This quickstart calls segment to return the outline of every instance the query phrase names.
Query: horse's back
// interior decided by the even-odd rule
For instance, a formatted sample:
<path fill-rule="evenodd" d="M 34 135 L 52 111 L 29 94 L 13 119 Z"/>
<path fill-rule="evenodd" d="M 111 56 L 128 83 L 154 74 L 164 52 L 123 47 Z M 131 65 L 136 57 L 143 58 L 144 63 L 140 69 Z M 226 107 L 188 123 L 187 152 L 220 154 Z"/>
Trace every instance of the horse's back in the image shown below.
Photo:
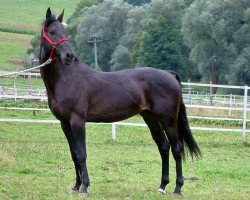
<path fill-rule="evenodd" d="M 158 114 L 163 114 L 168 112 L 177 114 L 179 106 L 181 99 L 181 89 L 180 84 L 176 77 L 177 75 L 175 73 L 157 69 L 147 67 L 139 68 L 114 72 L 108 72 L 101 75 L 103 79 L 112 80 L 112 85 L 115 84 L 111 92 L 115 95 L 111 98 L 121 97 L 122 100 L 118 101 L 123 103 L 125 105 L 130 105 L 135 104 L 139 113 L 144 111 L 149 110 L 153 111 Z"/>
<path fill-rule="evenodd" d="M 109 80 L 117 79 L 126 82 L 132 82 L 136 81 L 137 82 L 142 82 L 140 81 L 146 82 L 152 86 L 155 84 L 156 87 L 164 86 L 166 88 L 176 88 L 177 91 L 179 87 L 180 89 L 180 85 L 178 79 L 179 76 L 174 72 L 165 70 L 158 69 L 147 67 L 141 67 L 139 68 L 123 70 L 115 72 L 102 72 L 101 75 L 104 79 L 111 79 Z"/>

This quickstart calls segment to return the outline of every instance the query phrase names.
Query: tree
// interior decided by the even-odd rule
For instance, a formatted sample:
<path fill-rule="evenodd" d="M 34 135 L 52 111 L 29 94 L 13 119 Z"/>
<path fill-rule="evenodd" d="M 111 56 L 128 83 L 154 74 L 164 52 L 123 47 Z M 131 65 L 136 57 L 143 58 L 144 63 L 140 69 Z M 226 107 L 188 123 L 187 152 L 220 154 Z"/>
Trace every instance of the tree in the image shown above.
<path fill-rule="evenodd" d="M 180 31 L 181 25 L 181 20 L 183 15 L 186 8 L 185 1 L 181 0 L 164 0 L 166 1 L 153 0 L 149 5 L 145 7 L 143 19 L 140 24 L 141 28 L 134 41 L 134 43 L 131 57 L 132 59 L 133 65 L 142 66 L 148 66 L 157 68 L 162 69 L 168 69 L 173 70 L 179 73 L 182 77 L 182 79 L 186 79 L 199 77 L 194 67 L 188 58 L 189 52 L 189 48 L 184 44 L 182 36 Z"/>
<path fill-rule="evenodd" d="M 125 30 L 126 20 L 128 11 L 133 7 L 121 0 L 107 0 L 97 6 L 93 6 L 85 10 L 81 16 L 80 24 L 77 31 L 76 40 L 77 41 L 76 45 L 77 51 L 80 57 L 88 64 L 92 64 L 93 60 L 90 56 L 88 51 L 91 47 L 91 43 L 88 42 L 92 39 L 90 38 L 96 37 L 102 41 L 98 43 L 98 54 L 99 64 L 100 68 L 104 71 L 110 71 L 110 63 L 111 57 L 120 39 L 123 35 Z"/>
<path fill-rule="evenodd" d="M 171 17 L 169 10 L 165 10 L 165 13 L 162 13 L 154 23 L 150 23 L 146 28 L 137 35 L 134 47 L 132 53 L 132 58 L 133 62 L 139 66 L 148 66 L 161 69 L 168 70 L 172 70 L 178 72 L 183 77 L 187 72 L 186 68 L 183 66 L 182 53 L 181 51 L 182 47 L 182 38 L 180 34 L 179 35 L 180 31 L 177 25 Z"/>
<path fill-rule="evenodd" d="M 142 30 L 147 19 L 146 12 L 146 6 L 142 6 L 138 7 L 136 6 L 129 10 L 127 16 L 125 30 L 123 35 L 120 39 L 118 43 L 118 45 L 112 55 L 112 58 L 110 62 L 111 64 L 111 70 L 114 71 L 123 69 L 134 68 L 134 64 L 131 61 L 131 51 L 133 47 L 134 43 L 134 39 L 137 33 Z"/>
<path fill-rule="evenodd" d="M 195 0 L 187 10 L 183 18 L 182 27 L 182 32 L 187 45 L 191 48 L 190 57 L 191 60 L 198 65 L 198 68 L 203 77 L 203 81 L 211 81 L 216 84 L 218 83 L 243 84 L 249 83 L 250 59 L 249 59 L 250 37 L 250 1 L 244 0 L 235 1 L 233 0 L 212 0 L 208 1 L 204 0 Z M 215 94 L 216 90 L 213 91 Z"/>
<path fill-rule="evenodd" d="M 172 17 L 173 15 L 172 20 L 174 20 L 174 23 L 178 24 L 179 28 L 181 24 L 181 19 L 184 12 L 182 10 L 185 6 L 185 4 L 183 0 L 166 0 L 162 1 L 158 0 L 153 0 L 153 1 L 146 5 L 141 6 L 139 7 L 135 7 L 128 12 L 128 17 L 126 26 L 125 33 L 119 42 L 119 47 L 122 46 L 125 48 L 119 48 L 119 51 L 115 51 L 114 55 L 119 56 L 121 56 L 118 54 L 123 54 L 127 52 L 130 54 L 133 47 L 135 41 L 135 37 L 137 33 L 145 29 L 148 25 L 149 24 L 153 24 L 157 22 L 158 17 L 164 14 L 166 10 L 171 11 L 170 14 Z M 124 63 L 117 63 L 116 62 L 115 56 L 113 56 L 112 63 L 112 70 L 116 70 L 114 66 L 122 66 L 123 64 L 124 68 L 127 68 L 133 66 L 134 62 L 133 64 L 130 60 L 130 64 Z M 131 58 L 131 55 L 126 57 Z M 121 51 L 123 50 L 127 51 L 125 52 Z"/>
<path fill-rule="evenodd" d="M 81 19 L 81 17 L 80 17 L 84 9 L 88 9 L 87 8 L 102 2 L 104 0 L 80 0 L 80 1 L 77 5 L 75 10 L 71 17 L 67 20 L 67 24 L 69 24 L 67 28 L 67 29 L 69 32 L 70 37 L 72 42 L 75 43 L 75 37 L 77 33 L 77 29 L 79 24 L 79 22 Z"/>
<path fill-rule="evenodd" d="M 126 2 L 134 6 L 138 6 L 149 3 L 151 0 L 123 0 Z"/>
<path fill-rule="evenodd" d="M 37 33 L 31 40 L 31 48 L 28 49 L 27 52 L 29 54 L 33 53 L 36 58 L 40 57 L 39 56 L 40 45 L 41 37 L 41 33 Z"/>

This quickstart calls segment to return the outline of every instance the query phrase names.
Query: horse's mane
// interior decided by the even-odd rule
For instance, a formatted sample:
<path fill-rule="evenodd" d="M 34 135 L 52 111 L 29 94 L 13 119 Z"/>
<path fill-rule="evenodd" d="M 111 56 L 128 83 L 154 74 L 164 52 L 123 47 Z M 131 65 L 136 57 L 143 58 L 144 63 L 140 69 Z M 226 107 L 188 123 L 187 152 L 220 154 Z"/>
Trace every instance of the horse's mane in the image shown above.
<path fill-rule="evenodd" d="M 44 20 L 43 25 L 43 26 L 48 27 L 49 27 L 50 24 L 56 21 L 57 21 L 55 17 L 55 15 L 53 15 L 49 18 Z"/>

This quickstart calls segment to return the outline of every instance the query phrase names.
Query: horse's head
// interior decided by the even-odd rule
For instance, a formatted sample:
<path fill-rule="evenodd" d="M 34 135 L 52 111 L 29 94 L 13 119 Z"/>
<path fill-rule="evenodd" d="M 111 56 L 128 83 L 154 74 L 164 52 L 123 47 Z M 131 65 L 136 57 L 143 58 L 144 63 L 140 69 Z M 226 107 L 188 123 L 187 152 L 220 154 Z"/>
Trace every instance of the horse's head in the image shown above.
<path fill-rule="evenodd" d="M 73 61 L 75 57 L 74 51 L 73 50 L 69 42 L 68 43 L 67 35 L 68 35 L 67 31 L 62 24 L 64 13 L 64 11 L 59 15 L 57 19 L 56 19 L 54 15 L 52 15 L 50 8 L 48 8 L 46 14 L 46 18 L 43 24 L 42 31 L 41 52 L 41 57 L 48 57 L 52 59 L 52 60 L 56 58 L 60 59 L 64 65 L 70 65 Z"/>

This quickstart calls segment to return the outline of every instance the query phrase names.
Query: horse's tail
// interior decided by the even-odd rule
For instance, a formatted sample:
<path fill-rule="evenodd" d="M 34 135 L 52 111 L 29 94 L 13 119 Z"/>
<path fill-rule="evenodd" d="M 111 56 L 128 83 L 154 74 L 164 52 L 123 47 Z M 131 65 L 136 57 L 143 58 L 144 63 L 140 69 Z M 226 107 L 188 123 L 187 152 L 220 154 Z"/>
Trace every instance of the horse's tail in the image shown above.
<path fill-rule="evenodd" d="M 195 140 L 190 129 L 186 113 L 186 109 L 181 96 L 181 101 L 179 110 L 178 119 L 178 132 L 182 146 L 182 158 L 185 159 L 185 153 L 184 149 L 186 146 L 192 158 L 195 157 L 199 157 L 201 156 L 201 152 L 198 145 Z M 180 84 L 181 86 L 181 83 L 179 75 L 176 73 L 171 71 L 170 73 L 173 74 Z"/>
<path fill-rule="evenodd" d="M 178 116 L 178 131 L 181 143 L 182 143 L 182 156 L 184 160 L 185 158 L 185 153 L 184 149 L 186 146 L 192 158 L 195 157 L 199 157 L 201 156 L 201 152 L 198 145 L 195 140 L 193 136 L 189 126 L 187 117 L 186 113 L 186 109 L 184 104 L 182 100 L 181 103 Z"/>

